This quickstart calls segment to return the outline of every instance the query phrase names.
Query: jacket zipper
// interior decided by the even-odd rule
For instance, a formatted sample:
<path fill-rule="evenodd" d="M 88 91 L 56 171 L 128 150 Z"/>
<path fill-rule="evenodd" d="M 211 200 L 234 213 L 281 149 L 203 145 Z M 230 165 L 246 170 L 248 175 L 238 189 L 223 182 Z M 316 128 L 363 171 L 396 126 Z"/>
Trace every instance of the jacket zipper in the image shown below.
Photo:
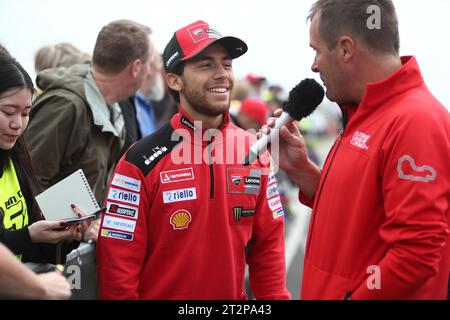
<path fill-rule="evenodd" d="M 312 236 L 312 231 L 313 231 L 316 214 L 318 211 L 319 202 L 322 191 L 327 179 L 328 174 L 330 170 L 336 155 L 338 151 L 342 141 L 345 130 L 348 120 L 348 116 L 346 111 L 342 109 L 343 117 L 343 128 L 341 131 L 340 135 L 339 140 L 332 150 L 332 152 L 334 148 L 334 151 L 332 155 L 326 172 L 322 183 L 319 190 L 316 195 L 317 199 L 315 200 L 317 204 L 313 217 L 313 220 L 311 225 L 311 229 L 308 233 L 310 238 L 309 237 L 308 245 L 305 251 L 306 253 L 305 260 L 307 255 L 309 255 L 309 247 L 311 246 Z"/>
<path fill-rule="evenodd" d="M 210 173 L 210 199 L 214 199 L 214 168 L 212 159 L 211 154 L 211 145 L 213 141 L 212 136 L 208 142 L 207 148 L 208 148 L 209 169 Z"/>

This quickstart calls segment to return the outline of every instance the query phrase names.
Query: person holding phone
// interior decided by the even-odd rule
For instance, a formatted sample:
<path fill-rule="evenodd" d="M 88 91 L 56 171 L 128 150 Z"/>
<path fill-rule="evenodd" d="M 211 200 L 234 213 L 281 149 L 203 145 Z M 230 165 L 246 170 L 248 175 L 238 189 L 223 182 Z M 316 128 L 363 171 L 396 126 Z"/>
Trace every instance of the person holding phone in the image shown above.
<path fill-rule="evenodd" d="M 23 261 L 50 263 L 55 263 L 61 258 L 56 256 L 56 244 L 65 240 L 70 241 L 62 245 L 62 261 L 66 260 L 65 255 L 78 246 L 81 236 L 82 226 L 78 225 L 67 226 L 63 221 L 45 221 L 33 197 L 38 192 L 38 184 L 34 175 L 28 151 L 24 141 L 22 135 L 28 124 L 34 90 L 33 82 L 22 66 L 14 59 L 6 53 L 1 53 L 0 58 L 0 242 L 2 243 Z"/>

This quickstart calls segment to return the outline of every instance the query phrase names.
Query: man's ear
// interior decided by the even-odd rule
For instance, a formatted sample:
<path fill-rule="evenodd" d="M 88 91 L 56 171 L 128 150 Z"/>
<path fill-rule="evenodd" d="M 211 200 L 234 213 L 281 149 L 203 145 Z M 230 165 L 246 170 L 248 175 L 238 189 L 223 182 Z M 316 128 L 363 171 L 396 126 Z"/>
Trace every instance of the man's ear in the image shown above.
<path fill-rule="evenodd" d="M 141 60 L 139 59 L 135 59 L 137 60 L 132 61 L 130 65 L 130 73 L 133 79 L 137 78 L 137 76 L 140 72 L 141 68 L 143 67 L 143 64 Z"/>
<path fill-rule="evenodd" d="M 343 36 L 339 38 L 336 48 L 338 50 L 339 56 L 340 57 L 346 62 L 350 61 L 353 57 L 355 53 L 356 48 L 356 44 L 354 39 L 348 36 Z"/>
<path fill-rule="evenodd" d="M 182 89 L 182 83 L 181 76 L 178 75 L 173 73 L 167 73 L 166 76 L 166 81 L 169 88 L 175 91 L 180 92 Z"/>

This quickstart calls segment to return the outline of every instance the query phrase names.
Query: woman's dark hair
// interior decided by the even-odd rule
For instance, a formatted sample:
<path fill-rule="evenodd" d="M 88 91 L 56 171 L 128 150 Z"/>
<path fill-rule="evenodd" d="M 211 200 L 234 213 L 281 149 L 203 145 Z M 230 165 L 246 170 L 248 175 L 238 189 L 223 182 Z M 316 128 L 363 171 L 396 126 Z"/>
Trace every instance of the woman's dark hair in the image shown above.
<path fill-rule="evenodd" d="M 23 137 L 21 135 L 14 146 L 11 150 L 4 150 L 0 149 L 0 176 L 2 176 L 4 170 L 10 158 L 12 160 L 23 194 L 25 198 L 28 210 L 30 224 L 43 218 L 33 196 L 39 192 L 39 185 L 35 176 L 30 156 Z M 32 94 L 34 93 L 34 86 L 30 77 L 23 67 L 12 57 L 5 55 L 0 55 L 0 96 L 5 92 L 11 89 L 29 89 Z"/>

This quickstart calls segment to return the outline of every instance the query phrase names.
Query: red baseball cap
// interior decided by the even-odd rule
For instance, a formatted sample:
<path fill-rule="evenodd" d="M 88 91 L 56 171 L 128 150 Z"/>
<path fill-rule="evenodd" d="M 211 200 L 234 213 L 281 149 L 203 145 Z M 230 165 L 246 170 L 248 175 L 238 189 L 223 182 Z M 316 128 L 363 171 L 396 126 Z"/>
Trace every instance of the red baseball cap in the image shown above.
<path fill-rule="evenodd" d="M 251 73 L 246 76 L 246 80 L 250 82 L 250 83 L 254 83 L 266 81 L 266 78 L 262 76 L 255 74 Z"/>
<path fill-rule="evenodd" d="M 245 42 L 235 37 L 227 36 L 223 36 L 216 30 L 207 23 L 201 20 L 195 22 L 176 31 L 171 39 L 165 48 L 163 55 L 164 65 L 166 72 L 172 72 L 180 62 L 193 58 L 215 43 L 219 43 L 227 49 L 232 59 L 234 59 L 242 55 L 247 52 L 248 48 Z"/>
<path fill-rule="evenodd" d="M 265 124 L 266 124 L 266 117 L 269 111 L 269 107 L 263 102 L 258 99 L 247 99 L 242 102 L 241 107 L 238 112 L 244 114 L 247 116 L 252 119 L 257 121 L 261 126 Z"/>

